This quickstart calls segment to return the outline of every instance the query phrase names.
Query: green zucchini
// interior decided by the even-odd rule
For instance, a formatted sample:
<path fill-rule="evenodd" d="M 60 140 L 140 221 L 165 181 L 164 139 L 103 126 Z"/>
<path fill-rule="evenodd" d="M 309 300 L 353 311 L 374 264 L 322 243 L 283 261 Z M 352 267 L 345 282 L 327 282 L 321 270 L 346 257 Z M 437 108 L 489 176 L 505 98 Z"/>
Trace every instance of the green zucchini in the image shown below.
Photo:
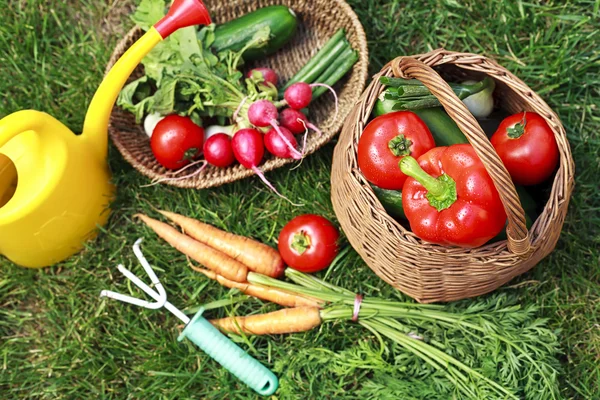
<path fill-rule="evenodd" d="M 434 139 L 436 146 L 447 146 L 460 143 L 469 143 L 465 136 L 456 124 L 441 107 L 435 107 L 426 109 L 410 110 L 417 114 L 425 123 L 429 129 Z M 392 108 L 395 103 L 393 100 L 384 100 L 378 99 L 374 107 L 373 114 L 375 117 L 386 113 L 393 112 Z"/>
<path fill-rule="evenodd" d="M 440 107 L 433 107 L 435 108 L 430 108 L 415 110 L 414 111 L 426 124 L 433 136 L 436 146 L 447 146 L 462 143 L 469 143 L 466 137 L 451 117 Z"/>
<path fill-rule="evenodd" d="M 270 39 L 266 46 L 259 48 L 252 48 L 245 51 L 243 55 L 244 60 L 256 60 L 275 52 L 287 43 L 293 36 L 297 27 L 297 19 L 295 14 L 292 9 L 282 5 L 277 5 L 260 8 L 231 21 L 216 26 L 214 33 L 215 39 L 211 47 L 217 52 L 229 49 L 236 51 L 241 50 L 253 37 L 255 33 L 266 26 L 270 27 Z"/>
<path fill-rule="evenodd" d="M 394 218 L 406 219 L 403 209 L 402 202 L 402 192 L 400 191 L 383 189 L 373 185 L 371 186 L 375 194 L 388 214 Z"/>
<path fill-rule="evenodd" d="M 529 194 L 525 188 L 519 185 L 515 185 L 516 190 L 520 201 L 523 208 L 525 212 L 526 223 L 526 227 L 530 229 L 534 221 L 537 217 L 537 210 L 536 212 L 537 205 L 533 197 Z M 497 236 L 490 240 L 490 243 L 503 240 L 507 240 L 507 235 L 506 231 L 507 221 L 505 227 Z"/>

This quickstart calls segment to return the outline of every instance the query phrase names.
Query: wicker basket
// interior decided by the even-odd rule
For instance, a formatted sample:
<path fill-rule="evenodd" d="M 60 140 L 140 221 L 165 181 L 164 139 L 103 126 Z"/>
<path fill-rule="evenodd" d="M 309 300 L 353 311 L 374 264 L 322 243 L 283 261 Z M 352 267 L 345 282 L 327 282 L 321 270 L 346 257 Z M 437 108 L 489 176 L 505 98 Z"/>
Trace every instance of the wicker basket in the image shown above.
<path fill-rule="evenodd" d="M 262 61 L 260 65 L 267 65 L 275 69 L 283 83 L 295 74 L 303 64 L 307 62 L 339 28 L 345 28 L 347 37 L 352 47 L 359 52 L 359 59 L 350 72 L 334 86 L 339 98 L 339 116 L 334 120 L 334 103 L 331 96 L 323 95 L 310 106 L 310 121 L 322 129 L 323 136 L 309 135 L 306 148 L 306 154 L 313 153 L 334 137 L 340 130 L 348 114 L 365 87 L 368 76 L 368 52 L 365 33 L 356 15 L 348 4 L 342 0 L 233 0 L 231 1 L 205 1 L 214 22 L 223 23 L 259 8 L 276 4 L 283 4 L 292 8 L 298 17 L 298 28 L 291 42 L 274 54 Z M 132 114 L 115 106 L 110 119 L 109 132 L 111 139 L 125 159 L 144 175 L 154 180 L 173 176 L 155 160 L 148 139 L 141 125 L 137 125 Z M 199 189 L 217 186 L 251 176 L 255 173 L 236 163 L 233 167 L 223 169 L 210 166 L 191 178 L 165 182 L 174 186 Z M 107 72 L 121 56 L 144 32 L 138 27 L 134 27 L 117 45 L 106 68 Z M 290 163 L 295 160 L 266 156 L 260 169 L 266 172 Z M 143 65 L 135 70 L 129 81 L 137 78 L 143 74 Z M 195 171 L 190 169 L 184 175 L 191 174 Z M 249 63 L 248 68 L 258 65 Z"/>
<path fill-rule="evenodd" d="M 565 131 L 557 116 L 541 98 L 516 77 L 496 62 L 479 55 L 451 52 L 440 49 L 429 53 L 408 57 L 400 57 L 387 64 L 374 78 L 352 111 L 344 126 L 334 153 L 332 176 L 332 200 L 337 217 L 351 244 L 375 273 L 389 284 L 422 303 L 451 301 L 481 295 L 492 291 L 531 268 L 554 249 L 561 231 L 574 183 L 574 165 Z M 357 166 L 357 144 L 379 94 L 384 90 L 378 79 L 381 75 L 418 79 L 430 89 L 466 136 L 485 165 L 499 192 L 508 216 L 508 239 L 473 249 L 440 246 L 422 241 L 387 214 Z M 440 74 L 446 78 L 479 79 L 486 75 L 495 79 L 498 105 L 508 112 L 535 111 L 545 118 L 554 132 L 560 150 L 560 164 L 552 185 L 550 197 L 541 214 L 528 232 L 522 207 L 510 177 L 483 131 L 464 105 L 453 93 Z"/>

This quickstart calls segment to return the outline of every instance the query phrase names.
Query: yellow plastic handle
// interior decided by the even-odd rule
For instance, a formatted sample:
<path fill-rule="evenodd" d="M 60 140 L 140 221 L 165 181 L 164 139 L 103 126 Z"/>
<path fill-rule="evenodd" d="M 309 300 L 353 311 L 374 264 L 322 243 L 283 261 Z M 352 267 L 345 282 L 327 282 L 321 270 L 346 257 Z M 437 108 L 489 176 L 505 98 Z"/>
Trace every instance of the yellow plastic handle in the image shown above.
<path fill-rule="evenodd" d="M 34 131 L 39 132 L 48 119 L 55 119 L 46 113 L 33 110 L 22 110 L 9 115 L 0 120 L 0 148 L 6 144 L 12 139 L 22 133 L 28 131 Z"/>

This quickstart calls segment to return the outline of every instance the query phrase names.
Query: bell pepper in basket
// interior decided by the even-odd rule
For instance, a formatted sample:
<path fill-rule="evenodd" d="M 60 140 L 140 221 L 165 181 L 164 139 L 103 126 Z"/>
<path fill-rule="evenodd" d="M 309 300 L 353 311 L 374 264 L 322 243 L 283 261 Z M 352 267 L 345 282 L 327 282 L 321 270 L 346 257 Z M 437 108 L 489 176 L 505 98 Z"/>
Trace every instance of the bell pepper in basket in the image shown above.
<path fill-rule="evenodd" d="M 469 248 L 481 246 L 499 233 L 504 227 L 507 217 L 497 191 L 483 164 L 470 144 L 458 144 L 446 147 L 437 147 L 424 154 L 418 160 L 409 156 L 403 158 L 399 163 L 401 171 L 410 177 L 405 181 L 402 192 L 403 207 L 413 233 L 424 241 L 443 245 L 451 245 Z"/>

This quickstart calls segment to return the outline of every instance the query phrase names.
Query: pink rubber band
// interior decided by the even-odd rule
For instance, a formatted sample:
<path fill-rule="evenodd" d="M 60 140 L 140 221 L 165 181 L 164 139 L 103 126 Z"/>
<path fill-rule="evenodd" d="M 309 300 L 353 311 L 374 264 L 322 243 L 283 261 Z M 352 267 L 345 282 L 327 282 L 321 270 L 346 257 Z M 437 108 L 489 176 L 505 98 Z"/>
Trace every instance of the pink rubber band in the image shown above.
<path fill-rule="evenodd" d="M 352 318 L 353 323 L 358 321 L 358 317 L 362 301 L 363 301 L 363 296 L 358 294 L 357 294 L 355 298 L 354 305 L 354 310 Z"/>

